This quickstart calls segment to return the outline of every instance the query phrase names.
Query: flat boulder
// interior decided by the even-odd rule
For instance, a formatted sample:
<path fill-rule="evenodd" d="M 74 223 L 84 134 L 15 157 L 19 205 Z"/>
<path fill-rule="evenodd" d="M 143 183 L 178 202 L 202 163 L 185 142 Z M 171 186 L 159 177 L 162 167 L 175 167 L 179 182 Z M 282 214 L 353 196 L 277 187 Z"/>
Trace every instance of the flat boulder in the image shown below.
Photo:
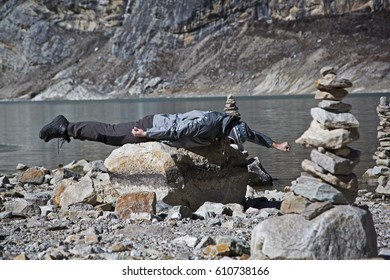
<path fill-rule="evenodd" d="M 345 129 L 346 128 L 328 129 L 324 128 L 322 125 L 315 120 L 313 120 L 309 128 L 304 132 L 302 136 L 298 138 L 295 142 L 305 147 L 322 147 L 335 150 L 339 149 L 345 146 L 350 143 L 359 139 L 359 133 L 357 128 L 353 128 Z"/>
<path fill-rule="evenodd" d="M 223 203 L 243 203 L 245 199 L 246 189 L 249 175 L 245 156 L 240 152 L 228 146 L 224 149 L 218 143 L 205 147 L 187 149 L 172 147 L 159 142 L 147 142 L 138 144 L 127 144 L 113 151 L 104 163 L 110 175 L 113 188 L 120 194 L 143 191 L 156 193 L 157 200 L 162 201 L 170 205 L 185 205 L 194 211 L 207 201 Z"/>
<path fill-rule="evenodd" d="M 311 116 L 324 127 L 329 129 L 340 128 L 346 128 L 346 129 L 355 127 L 359 127 L 359 122 L 352 113 L 334 113 L 318 107 L 316 107 L 311 109 Z"/>

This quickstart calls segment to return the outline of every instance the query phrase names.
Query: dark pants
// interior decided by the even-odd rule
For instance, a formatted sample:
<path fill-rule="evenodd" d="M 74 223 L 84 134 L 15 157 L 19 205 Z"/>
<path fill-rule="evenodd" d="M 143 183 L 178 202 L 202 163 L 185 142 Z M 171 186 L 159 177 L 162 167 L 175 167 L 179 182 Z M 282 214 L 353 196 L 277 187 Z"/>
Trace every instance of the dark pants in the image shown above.
<path fill-rule="evenodd" d="M 123 145 L 127 143 L 137 143 L 151 141 L 151 139 L 145 138 L 138 138 L 133 135 L 131 131 L 135 127 L 145 130 L 153 126 L 153 115 L 149 115 L 139 120 L 132 122 L 116 124 L 109 124 L 105 123 L 88 121 L 80 122 L 75 122 L 69 123 L 68 129 L 67 131 L 69 136 L 81 140 L 85 140 L 101 142 L 110 145 L 119 146 Z"/>

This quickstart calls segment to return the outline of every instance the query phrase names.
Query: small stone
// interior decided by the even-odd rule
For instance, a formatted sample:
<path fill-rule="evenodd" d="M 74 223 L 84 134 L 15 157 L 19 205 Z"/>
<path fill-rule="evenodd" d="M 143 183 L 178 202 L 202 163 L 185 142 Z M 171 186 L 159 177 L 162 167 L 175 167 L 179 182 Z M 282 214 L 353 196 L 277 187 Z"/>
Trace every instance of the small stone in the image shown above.
<path fill-rule="evenodd" d="M 18 256 L 14 257 L 14 260 L 28 260 L 27 255 L 26 257 L 25 253 L 21 253 L 23 254 L 17 255 Z"/>
<path fill-rule="evenodd" d="M 347 79 L 326 79 L 325 78 L 321 79 L 315 80 L 315 87 L 320 90 L 325 90 L 340 89 L 352 87 L 352 82 Z"/>
<path fill-rule="evenodd" d="M 43 184 L 47 170 L 43 168 L 39 167 L 32 167 L 21 173 L 18 177 L 18 181 L 23 184 L 24 183 L 37 184 L 35 185 Z"/>
<path fill-rule="evenodd" d="M 217 235 L 216 240 L 217 247 L 219 246 L 221 250 L 224 254 L 228 252 L 228 256 L 232 257 L 233 256 L 240 256 L 246 254 L 250 255 L 250 247 L 248 243 L 246 241 L 239 238 L 228 236 L 218 236 Z M 226 250 L 226 248 L 229 248 L 229 251 Z"/>
<path fill-rule="evenodd" d="M 197 209 L 195 213 L 197 216 L 205 218 L 207 215 L 207 213 L 214 213 L 217 215 L 223 215 L 232 216 L 233 212 L 229 207 L 221 203 L 205 202 L 202 206 Z"/>
<path fill-rule="evenodd" d="M 84 236 L 84 242 L 87 244 L 95 244 L 99 242 L 99 238 L 97 234 L 96 233 L 94 228 L 90 228 L 90 229 L 82 233 Z"/>
<path fill-rule="evenodd" d="M 41 211 L 39 206 L 24 199 L 20 198 L 16 198 L 11 200 L 3 202 L 4 206 L 4 210 L 7 212 L 8 211 L 12 212 L 14 214 L 20 214 L 25 215 L 31 217 L 31 216 L 40 215 Z"/>
<path fill-rule="evenodd" d="M 169 210 L 167 215 L 167 219 L 177 219 L 179 220 L 192 217 L 192 212 L 190 208 L 186 206 L 178 205 L 179 206 L 174 206 Z"/>
<path fill-rule="evenodd" d="M 199 241 L 197 237 L 187 235 L 185 236 L 176 238 L 171 242 L 174 244 L 183 244 L 191 248 L 195 248 Z"/>
<path fill-rule="evenodd" d="M 95 207 L 96 210 L 107 211 L 113 211 L 114 209 L 113 203 L 102 203 L 104 204 L 100 204 L 96 206 Z"/>
<path fill-rule="evenodd" d="M 308 205 L 301 214 L 305 217 L 305 219 L 309 220 L 313 219 L 321 214 L 326 211 L 332 208 L 333 206 L 331 202 L 327 201 L 323 202 L 315 202 Z"/>
<path fill-rule="evenodd" d="M 318 107 L 332 112 L 341 113 L 345 113 L 350 112 L 351 108 L 352 110 L 352 105 L 344 103 L 339 101 L 331 100 L 321 100 L 323 101 L 319 102 Z"/>
<path fill-rule="evenodd" d="M 318 90 L 316 93 L 314 98 L 316 99 L 323 100 L 331 100 L 340 101 L 348 95 L 348 91 L 344 89 L 333 89 L 331 90 L 324 91 L 322 90 Z"/>
<path fill-rule="evenodd" d="M 353 114 L 349 113 L 334 113 L 321 108 L 316 107 L 311 109 L 311 116 L 324 127 L 332 129 L 337 128 L 355 128 L 359 127 L 359 121 L 355 118 Z"/>
<path fill-rule="evenodd" d="M 282 201 L 281 208 L 280 207 L 281 212 L 286 214 L 297 213 L 297 214 L 301 213 L 305 210 L 307 205 L 311 203 L 310 202 L 306 197 L 291 195 L 293 196 L 287 196 L 283 202 Z"/>
<path fill-rule="evenodd" d="M 387 97 L 383 96 L 381 97 L 380 98 L 380 104 L 379 102 L 380 106 L 385 107 L 387 107 L 388 106 Z"/>
<path fill-rule="evenodd" d="M 228 245 L 226 244 L 219 244 L 215 245 L 208 245 L 203 251 L 205 255 L 220 256 L 229 256 L 230 252 L 230 249 Z"/>
<path fill-rule="evenodd" d="M 88 161 L 83 159 L 83 160 L 74 161 L 70 163 L 63 167 L 63 168 L 79 174 L 82 175 L 83 175 L 87 172 L 84 172 L 84 168 L 90 163 Z"/>
<path fill-rule="evenodd" d="M 376 165 L 380 166 L 389 167 L 390 167 L 390 159 L 377 159 L 376 161 Z"/>
<path fill-rule="evenodd" d="M 53 202 L 57 205 L 62 207 L 63 210 L 70 206 L 79 203 L 84 203 L 92 205 L 97 205 L 97 196 L 91 178 L 87 177 L 81 177 L 80 181 L 76 181 L 68 179 L 63 180 L 59 182 L 54 191 Z"/>
<path fill-rule="evenodd" d="M 18 163 L 15 169 L 20 171 L 24 171 L 28 169 L 29 167 L 27 165 L 20 163 Z"/>
<path fill-rule="evenodd" d="M 292 184 L 293 191 L 296 195 L 300 195 L 309 199 L 313 201 L 329 201 L 336 204 L 350 204 L 354 202 L 357 196 L 357 192 L 353 192 L 341 189 L 336 188 L 333 186 L 320 180 L 320 179 L 308 176 L 301 176 Z"/>
<path fill-rule="evenodd" d="M 201 249 L 206 247 L 210 245 L 215 245 L 215 240 L 209 236 L 204 236 L 206 237 L 203 237 L 195 247 L 197 249 Z"/>
<path fill-rule="evenodd" d="M 45 217 L 50 213 L 55 211 L 55 206 L 53 205 L 43 205 L 45 206 L 40 206 L 41 212 L 41 216 L 44 217 Z"/>
<path fill-rule="evenodd" d="M 217 218 L 211 218 L 207 219 L 207 224 L 212 227 L 219 226 L 221 225 L 221 220 Z"/>
<path fill-rule="evenodd" d="M 350 153 L 348 158 L 341 157 L 334 154 L 330 152 L 320 153 L 317 149 L 313 149 L 310 154 L 311 160 L 324 169 L 329 172 L 333 174 L 342 175 L 347 175 L 351 173 L 355 166 L 359 163 L 360 157 L 360 152 L 356 150 L 353 150 L 353 153 Z"/>
<path fill-rule="evenodd" d="M 273 180 L 270 174 L 266 172 L 266 171 L 263 167 L 258 157 L 256 157 L 248 159 L 248 170 L 249 174 L 248 185 L 254 187 L 268 187 L 273 185 Z"/>
<path fill-rule="evenodd" d="M 357 193 L 358 186 L 358 182 L 357 177 L 356 175 L 352 173 L 345 175 L 340 175 L 329 173 L 322 173 L 317 171 L 315 167 L 317 166 L 314 162 L 307 159 L 304 159 L 301 165 L 303 170 L 311 174 L 336 187 L 352 191 L 356 191 Z"/>
<path fill-rule="evenodd" d="M 390 186 L 389 182 L 390 182 L 389 180 L 383 187 L 383 185 L 379 183 L 379 184 L 375 191 L 377 192 L 375 193 L 390 195 Z"/>
<path fill-rule="evenodd" d="M 390 175 L 390 168 L 385 166 L 374 166 L 372 169 L 372 175 L 376 176 L 385 175 Z"/>
<path fill-rule="evenodd" d="M 240 204 L 236 203 L 230 203 L 225 205 L 233 211 L 232 216 L 237 216 L 241 217 L 245 216 L 244 211 L 244 206 Z"/>
<path fill-rule="evenodd" d="M 333 150 L 333 153 L 336 155 L 343 157 L 348 157 L 353 150 L 353 149 L 350 148 L 346 146 L 344 146 L 339 149 Z"/>
<path fill-rule="evenodd" d="M 9 178 L 6 176 L 1 176 L 0 179 L 0 186 L 3 186 L 7 184 L 10 184 Z"/>
<path fill-rule="evenodd" d="M 326 151 L 324 147 L 318 147 L 317 149 L 319 153 L 325 153 Z"/>
<path fill-rule="evenodd" d="M 81 236 L 76 234 L 73 234 L 69 235 L 65 238 L 63 242 L 69 244 L 75 243 L 79 241 L 81 238 Z"/>
<path fill-rule="evenodd" d="M 127 217 L 131 220 L 152 221 L 152 220 L 154 217 L 151 213 L 145 212 L 138 212 L 134 213 L 131 213 L 129 217 Z M 122 219 L 126 219 L 124 218 L 122 217 Z"/>
<path fill-rule="evenodd" d="M 339 149 L 354 141 L 358 140 L 360 136 L 357 128 L 352 128 L 348 129 L 342 128 L 334 129 L 330 130 L 323 127 L 317 121 L 313 120 L 310 126 L 295 142 L 302 145 L 306 147 L 319 147 L 321 146 L 328 149 L 335 150 Z"/>
<path fill-rule="evenodd" d="M 230 220 L 232 221 L 227 221 L 221 224 L 222 229 L 223 228 L 232 229 L 234 228 L 234 221 Z"/>
<path fill-rule="evenodd" d="M 152 214 L 156 214 L 156 194 L 153 192 L 137 192 L 133 193 L 124 194 L 118 197 L 116 204 L 115 211 L 117 215 L 120 219 L 126 219 L 130 217 L 131 213 L 136 213 L 143 212 Z"/>
<path fill-rule="evenodd" d="M 127 250 L 127 248 L 124 244 L 120 243 L 115 243 L 117 244 L 113 244 L 110 248 L 112 252 L 123 252 Z"/>

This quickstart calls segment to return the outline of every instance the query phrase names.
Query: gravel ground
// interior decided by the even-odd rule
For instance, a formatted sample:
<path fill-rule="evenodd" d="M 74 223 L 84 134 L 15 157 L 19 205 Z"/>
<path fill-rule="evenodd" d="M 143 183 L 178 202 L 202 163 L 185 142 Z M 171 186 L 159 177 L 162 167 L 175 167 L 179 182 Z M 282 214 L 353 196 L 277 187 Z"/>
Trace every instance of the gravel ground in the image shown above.
<path fill-rule="evenodd" d="M 390 197 L 388 196 L 378 194 L 365 190 L 361 190 L 358 197 L 355 202 L 358 205 L 367 205 L 369 209 L 372 214 L 375 228 L 377 233 L 377 240 L 379 255 L 386 259 L 390 259 Z"/>
<path fill-rule="evenodd" d="M 13 215 L 8 212 L 0 212 L 0 259 L 6 260 L 11 259 L 219 259 L 223 258 L 242 259 L 249 259 L 250 249 L 251 231 L 259 222 L 271 216 L 279 215 L 279 210 L 275 208 L 265 208 L 257 209 L 251 208 L 244 213 L 238 210 L 232 213 L 211 215 L 205 219 L 187 218 L 180 220 L 166 218 L 168 209 L 160 206 L 157 213 L 150 221 L 140 220 L 119 220 L 113 212 L 98 210 L 87 204 L 79 204 L 71 207 L 69 211 L 64 215 L 52 209 L 47 215 L 39 215 L 30 217 Z M 361 189 L 355 204 L 362 206 L 367 205 L 372 214 L 378 237 L 378 247 L 380 256 L 387 259 L 390 254 L 390 198 Z M 281 197 L 283 193 L 277 192 L 271 192 L 277 197 Z M 4 191 L 3 197 L 9 194 L 18 192 Z M 269 205 L 271 201 L 263 201 L 264 205 Z M 214 244 L 228 244 L 223 246 Z"/>

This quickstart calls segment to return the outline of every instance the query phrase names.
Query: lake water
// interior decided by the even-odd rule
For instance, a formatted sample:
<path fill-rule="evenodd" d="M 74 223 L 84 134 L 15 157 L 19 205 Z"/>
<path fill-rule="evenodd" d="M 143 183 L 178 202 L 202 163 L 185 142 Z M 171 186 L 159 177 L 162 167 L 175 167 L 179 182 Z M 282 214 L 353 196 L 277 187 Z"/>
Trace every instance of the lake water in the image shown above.
<path fill-rule="evenodd" d="M 111 123 L 116 123 L 139 119 L 145 115 L 164 112 L 172 113 L 189 111 L 194 109 L 223 111 L 226 97 L 180 98 L 91 101 L 9 102 L 0 102 L 0 175 L 14 173 L 17 164 L 21 163 L 31 166 L 43 166 L 48 169 L 52 169 L 61 164 L 67 164 L 75 160 L 83 159 L 92 160 L 105 159 L 115 147 L 107 146 L 103 144 L 85 141 L 73 140 L 69 143 L 65 143 L 58 154 L 56 139 L 46 143 L 39 139 L 38 135 L 42 126 L 51 121 L 57 114 L 64 114 L 70 121 L 93 120 Z M 252 156 L 258 156 L 263 166 L 271 175 L 275 179 L 274 184 L 275 188 L 282 188 L 293 180 L 300 176 L 301 169 L 300 164 L 304 158 L 309 158 L 310 150 L 295 144 L 295 140 L 309 127 L 311 121 L 310 108 L 317 106 L 318 102 L 312 94 L 305 96 L 249 97 L 236 97 L 237 104 L 243 119 L 254 129 L 258 130 L 268 135 L 278 142 L 287 140 L 292 144 L 292 150 L 289 154 L 248 143 L 244 146 Z M 376 110 L 380 97 L 387 94 L 350 94 L 342 101 L 352 105 L 352 112 L 360 123 L 359 131 L 360 139 L 349 146 L 362 151 L 361 161 L 354 171 L 359 177 L 369 168 L 373 167 L 375 163 L 372 156 L 378 146 L 377 133 L 377 126 L 379 122 Z"/>

